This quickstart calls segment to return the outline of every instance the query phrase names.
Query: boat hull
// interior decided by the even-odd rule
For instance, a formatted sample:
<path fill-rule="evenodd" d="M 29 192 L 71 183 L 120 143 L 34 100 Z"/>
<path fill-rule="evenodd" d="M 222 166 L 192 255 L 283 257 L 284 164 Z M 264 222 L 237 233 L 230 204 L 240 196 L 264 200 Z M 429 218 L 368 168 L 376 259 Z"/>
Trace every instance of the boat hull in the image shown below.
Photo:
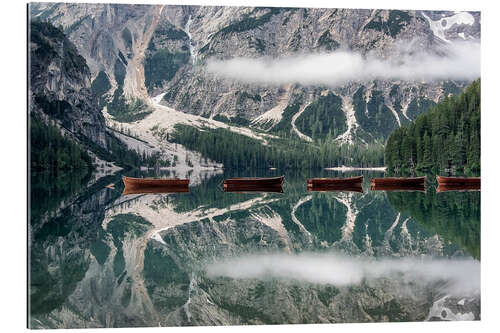
<path fill-rule="evenodd" d="M 390 186 L 408 186 L 412 185 L 421 186 L 425 185 L 426 177 L 427 176 L 422 176 L 424 177 L 415 177 L 411 178 L 399 177 L 372 178 L 371 181 L 371 185 L 374 186 L 383 186 L 381 185 Z"/>
<path fill-rule="evenodd" d="M 225 188 L 229 186 L 271 186 L 282 185 L 284 180 L 284 175 L 279 177 L 263 178 L 237 178 L 225 179 L 223 183 L 224 187 Z"/>
<path fill-rule="evenodd" d="M 175 186 L 179 186 L 181 187 L 189 185 L 189 179 L 180 179 L 172 178 L 168 179 L 154 178 L 139 178 L 127 177 L 123 176 L 123 181 L 125 186 L 130 188 L 143 187 L 156 187 Z"/>
<path fill-rule="evenodd" d="M 481 181 L 481 177 L 450 177 L 436 176 L 439 185 L 451 186 L 460 185 L 476 185 L 480 186 Z"/>
<path fill-rule="evenodd" d="M 121 195 L 138 194 L 157 194 L 178 193 L 184 193 L 189 192 L 189 186 L 131 186 L 126 186 L 123 191 Z"/>
<path fill-rule="evenodd" d="M 363 180 L 363 176 L 357 176 L 359 177 L 343 178 L 315 178 L 307 179 L 307 185 L 310 186 L 336 186 L 346 185 L 361 184 Z"/>
<path fill-rule="evenodd" d="M 343 184 L 339 185 L 331 185 L 313 186 L 309 186 L 307 187 L 307 191 L 318 192 L 350 192 L 363 193 L 363 190 L 361 184 L 357 185 L 356 184 L 348 185 Z"/>
<path fill-rule="evenodd" d="M 262 192 L 279 193 L 283 193 L 283 189 L 281 185 L 261 186 L 263 185 L 225 185 L 223 189 L 225 192 L 240 193 L 252 193 L 259 192 L 264 193 Z"/>

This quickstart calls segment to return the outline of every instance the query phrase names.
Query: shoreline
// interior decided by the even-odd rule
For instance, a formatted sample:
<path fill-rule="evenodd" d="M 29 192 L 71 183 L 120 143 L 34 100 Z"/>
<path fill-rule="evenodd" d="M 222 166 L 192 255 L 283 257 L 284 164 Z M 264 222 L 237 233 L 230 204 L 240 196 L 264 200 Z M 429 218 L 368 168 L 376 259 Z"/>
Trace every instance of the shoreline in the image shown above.
<path fill-rule="evenodd" d="M 350 167 L 342 166 L 340 167 L 332 167 L 324 168 L 324 170 L 337 171 L 345 172 L 352 171 L 378 171 L 385 172 L 387 167 Z"/>

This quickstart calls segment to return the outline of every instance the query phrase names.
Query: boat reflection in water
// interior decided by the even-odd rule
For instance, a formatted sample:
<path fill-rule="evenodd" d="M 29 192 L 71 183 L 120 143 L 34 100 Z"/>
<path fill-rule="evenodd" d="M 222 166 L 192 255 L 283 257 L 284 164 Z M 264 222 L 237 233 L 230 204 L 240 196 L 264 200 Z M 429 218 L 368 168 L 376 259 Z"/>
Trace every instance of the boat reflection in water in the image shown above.
<path fill-rule="evenodd" d="M 439 184 L 436 190 L 436 192 L 458 191 L 462 192 L 469 191 L 479 191 L 482 189 L 481 188 L 480 184 L 476 184 L 448 185 Z"/>
<path fill-rule="evenodd" d="M 189 192 L 189 186 L 145 186 L 141 187 L 136 187 L 132 188 L 128 187 L 125 187 L 121 195 L 138 194 L 155 194 L 155 193 L 159 194 L 174 193 L 184 193 Z"/>
<path fill-rule="evenodd" d="M 426 192 L 426 189 L 424 184 L 419 185 L 407 184 L 409 185 L 388 184 L 382 184 L 378 185 L 372 183 L 370 189 L 373 191 L 408 191 L 412 192 L 413 191 Z"/>
<path fill-rule="evenodd" d="M 437 192 L 454 191 L 480 191 L 481 185 L 481 177 L 452 177 L 436 176 L 438 183 Z"/>
<path fill-rule="evenodd" d="M 426 176 L 421 177 L 395 177 L 373 178 L 371 180 L 371 185 L 374 186 L 402 186 L 400 187 L 407 186 L 425 186 Z"/>

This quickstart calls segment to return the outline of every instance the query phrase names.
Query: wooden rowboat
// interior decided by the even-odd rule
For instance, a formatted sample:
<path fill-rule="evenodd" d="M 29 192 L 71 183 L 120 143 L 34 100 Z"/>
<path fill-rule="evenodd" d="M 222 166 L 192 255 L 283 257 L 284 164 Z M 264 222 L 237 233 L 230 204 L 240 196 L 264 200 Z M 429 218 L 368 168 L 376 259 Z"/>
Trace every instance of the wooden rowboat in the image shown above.
<path fill-rule="evenodd" d="M 157 178 L 136 178 L 123 176 L 122 178 L 125 186 L 130 188 L 139 187 L 154 187 L 177 186 L 189 186 L 189 179 L 165 178 L 167 179 Z"/>
<path fill-rule="evenodd" d="M 394 177 L 376 178 L 372 178 L 371 181 L 371 185 L 374 186 L 374 185 L 378 186 L 382 185 L 399 186 L 407 186 L 414 185 L 418 186 L 423 185 L 425 184 L 426 176 L 422 176 L 424 177 L 409 177 L 411 178 L 403 177 Z"/>
<path fill-rule="evenodd" d="M 307 183 L 308 187 L 311 186 L 320 186 L 341 185 L 346 185 L 361 184 L 363 180 L 363 176 L 356 176 L 358 177 L 342 178 L 315 178 L 307 179 Z"/>
<path fill-rule="evenodd" d="M 238 178 L 224 179 L 223 184 L 224 188 L 231 186 L 238 186 L 236 185 L 244 186 L 242 185 L 249 186 L 271 186 L 282 185 L 284 180 L 284 175 L 279 177 L 261 178 Z"/>
<path fill-rule="evenodd" d="M 439 185 L 478 185 L 480 186 L 481 181 L 481 177 L 450 177 L 436 176 Z"/>

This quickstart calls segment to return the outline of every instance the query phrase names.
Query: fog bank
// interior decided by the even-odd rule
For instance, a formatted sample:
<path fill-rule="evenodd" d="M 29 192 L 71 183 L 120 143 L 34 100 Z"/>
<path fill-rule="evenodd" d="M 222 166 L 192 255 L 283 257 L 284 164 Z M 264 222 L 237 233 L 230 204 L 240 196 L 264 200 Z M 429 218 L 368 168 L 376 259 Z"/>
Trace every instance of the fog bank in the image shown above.
<path fill-rule="evenodd" d="M 235 58 L 223 61 L 216 60 L 208 61 L 206 68 L 208 72 L 220 77 L 250 83 L 279 85 L 293 83 L 308 85 L 322 85 L 339 86 L 352 81 L 362 82 L 376 79 L 385 80 L 425 81 L 444 80 L 473 80 L 480 77 L 480 42 L 457 42 L 443 47 L 439 54 L 420 49 L 416 42 L 398 44 L 391 57 L 384 59 L 372 53 L 363 56 L 358 52 L 343 50 L 330 53 L 301 55 L 290 57 L 274 59 L 264 58 Z"/>

